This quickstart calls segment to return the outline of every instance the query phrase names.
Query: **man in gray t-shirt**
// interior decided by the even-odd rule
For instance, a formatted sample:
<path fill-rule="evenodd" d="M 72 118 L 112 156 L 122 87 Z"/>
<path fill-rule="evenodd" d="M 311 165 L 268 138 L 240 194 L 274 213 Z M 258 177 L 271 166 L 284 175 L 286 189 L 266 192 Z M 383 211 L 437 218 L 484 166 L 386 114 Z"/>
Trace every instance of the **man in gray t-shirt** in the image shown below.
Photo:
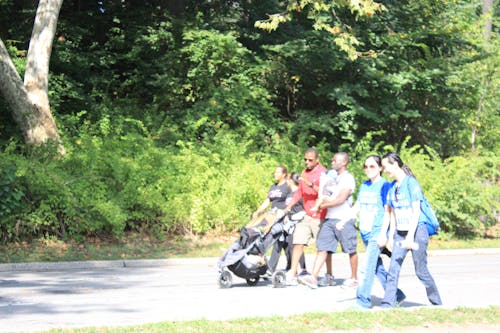
<path fill-rule="evenodd" d="M 355 220 L 351 218 L 352 195 L 355 188 L 355 179 L 347 170 L 347 166 L 349 162 L 348 153 L 340 152 L 334 155 L 331 165 L 333 170 L 337 172 L 336 184 L 331 187 L 331 195 L 322 199 L 321 208 L 327 208 L 327 213 L 326 218 L 321 225 L 316 242 L 317 248 L 317 253 L 314 266 L 311 275 L 299 278 L 300 282 L 312 288 L 317 288 L 318 284 L 318 275 L 328 255 L 335 252 L 339 241 L 343 251 L 350 255 L 351 278 L 345 280 L 343 285 L 351 287 L 358 287 L 357 276 L 358 257 L 356 248 L 357 246 L 357 233 L 355 227 Z M 325 279 L 330 278 L 325 275 Z"/>

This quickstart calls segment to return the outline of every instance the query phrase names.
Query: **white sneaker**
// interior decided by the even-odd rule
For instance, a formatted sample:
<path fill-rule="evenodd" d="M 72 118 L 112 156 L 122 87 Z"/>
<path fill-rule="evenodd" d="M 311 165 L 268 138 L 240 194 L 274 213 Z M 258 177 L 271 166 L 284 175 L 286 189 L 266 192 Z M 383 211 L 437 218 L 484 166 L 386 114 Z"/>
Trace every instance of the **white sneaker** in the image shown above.
<path fill-rule="evenodd" d="M 312 289 L 316 289 L 318 288 L 318 284 L 316 279 L 311 275 L 308 275 L 304 276 L 300 276 L 299 275 L 298 280 L 300 283 L 305 285 Z"/>
<path fill-rule="evenodd" d="M 353 288 L 357 288 L 358 286 L 358 281 L 354 279 L 350 278 L 348 279 L 346 279 L 343 284 L 344 287 Z"/>
<path fill-rule="evenodd" d="M 286 285 L 289 286 L 296 286 L 298 285 L 298 281 L 297 276 L 292 276 L 292 274 L 288 272 L 286 274 Z"/>
<path fill-rule="evenodd" d="M 330 274 L 325 274 L 325 276 L 318 279 L 318 286 L 323 287 L 330 286 L 334 286 L 336 283 L 333 276 Z"/>

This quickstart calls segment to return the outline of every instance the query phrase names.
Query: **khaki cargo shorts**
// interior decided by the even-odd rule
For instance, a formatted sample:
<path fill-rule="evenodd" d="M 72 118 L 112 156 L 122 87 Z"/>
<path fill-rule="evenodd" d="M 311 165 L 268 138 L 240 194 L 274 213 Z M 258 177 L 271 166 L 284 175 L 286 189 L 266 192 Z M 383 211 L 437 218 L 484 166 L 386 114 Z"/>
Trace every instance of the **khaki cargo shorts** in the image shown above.
<path fill-rule="evenodd" d="M 293 234 L 293 244 L 309 245 L 316 240 L 319 231 L 320 225 L 320 219 L 313 218 L 308 215 L 306 215 L 302 221 L 297 224 L 295 230 Z"/>

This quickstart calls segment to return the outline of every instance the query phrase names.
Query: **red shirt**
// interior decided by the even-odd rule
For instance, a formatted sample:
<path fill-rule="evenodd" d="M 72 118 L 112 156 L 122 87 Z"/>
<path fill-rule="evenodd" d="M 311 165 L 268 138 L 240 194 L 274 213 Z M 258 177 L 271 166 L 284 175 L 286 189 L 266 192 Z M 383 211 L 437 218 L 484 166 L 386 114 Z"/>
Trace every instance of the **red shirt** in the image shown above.
<path fill-rule="evenodd" d="M 311 170 L 306 169 L 301 173 L 301 177 L 307 181 L 300 181 L 298 190 L 294 194 L 292 202 L 297 203 L 302 197 L 303 201 L 303 204 L 306 214 L 314 218 L 319 218 L 321 221 L 325 218 L 327 210 L 322 208 L 319 212 L 311 212 L 310 209 L 314 207 L 315 204 L 318 197 L 318 192 L 311 187 L 306 184 L 313 182 L 316 187 L 319 188 L 320 177 L 322 173 L 328 171 L 325 167 L 320 164 L 318 164 Z"/>

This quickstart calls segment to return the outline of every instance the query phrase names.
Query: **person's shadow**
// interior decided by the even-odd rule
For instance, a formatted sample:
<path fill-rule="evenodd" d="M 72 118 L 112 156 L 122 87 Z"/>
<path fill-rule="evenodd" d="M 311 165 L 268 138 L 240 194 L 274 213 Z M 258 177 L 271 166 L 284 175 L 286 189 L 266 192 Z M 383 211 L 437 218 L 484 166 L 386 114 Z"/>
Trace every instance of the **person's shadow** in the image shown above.
<path fill-rule="evenodd" d="M 396 307 L 406 308 L 415 307 L 424 306 L 425 304 L 418 303 L 409 301 L 406 299 L 400 304 Z M 376 296 L 372 296 L 372 306 L 375 307 L 380 307 L 382 300 L 383 299 Z"/>

